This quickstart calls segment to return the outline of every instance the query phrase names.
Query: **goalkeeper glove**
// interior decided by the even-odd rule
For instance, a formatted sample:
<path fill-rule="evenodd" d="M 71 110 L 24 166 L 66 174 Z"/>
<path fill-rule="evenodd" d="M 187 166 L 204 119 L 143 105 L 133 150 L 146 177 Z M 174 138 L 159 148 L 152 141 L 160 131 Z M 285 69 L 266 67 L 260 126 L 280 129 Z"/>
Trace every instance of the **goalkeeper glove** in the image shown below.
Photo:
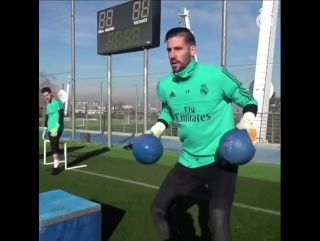
<path fill-rule="evenodd" d="M 148 130 L 143 134 L 151 134 L 157 137 L 158 139 L 161 136 L 164 131 L 165 131 L 166 127 L 163 123 L 159 122 L 156 122 L 154 126 L 152 126 L 150 130 Z M 139 133 L 138 136 L 142 135 L 142 133 Z"/>
<path fill-rule="evenodd" d="M 55 127 L 52 129 L 50 134 L 52 137 L 56 137 L 60 126 L 61 125 L 57 123 Z"/>
<path fill-rule="evenodd" d="M 255 117 L 254 113 L 250 112 L 245 112 L 243 116 L 239 123 L 238 123 L 236 127 L 240 130 L 246 129 L 247 130 L 253 144 L 254 145 L 256 145 L 257 141 L 256 139 L 257 137 L 257 133 L 256 129 L 252 126 L 253 122 L 253 121 Z"/>
<path fill-rule="evenodd" d="M 166 127 L 163 123 L 159 122 L 156 122 L 154 126 L 152 126 L 150 130 L 146 131 L 145 135 L 146 134 L 151 134 L 157 137 L 158 139 L 161 136 L 166 129 Z"/>
<path fill-rule="evenodd" d="M 47 127 L 45 127 L 44 129 L 43 127 L 42 135 L 42 139 L 45 139 L 45 136 L 47 131 Z"/>

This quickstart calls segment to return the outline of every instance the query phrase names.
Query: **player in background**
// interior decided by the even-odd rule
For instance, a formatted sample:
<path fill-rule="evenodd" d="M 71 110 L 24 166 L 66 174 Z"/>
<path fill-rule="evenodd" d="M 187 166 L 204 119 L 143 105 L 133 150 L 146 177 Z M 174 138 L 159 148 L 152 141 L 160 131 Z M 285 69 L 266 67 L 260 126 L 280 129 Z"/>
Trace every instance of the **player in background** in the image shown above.
<path fill-rule="evenodd" d="M 200 64 L 193 59 L 196 54 L 196 43 L 195 38 L 189 29 L 180 27 L 169 30 L 165 37 L 170 64 L 173 72 L 159 81 L 157 89 L 158 96 L 162 102 L 163 109 L 156 123 L 146 134 L 152 134 L 159 138 L 175 119 L 179 125 L 179 137 L 183 147 L 178 162 L 167 175 L 153 201 L 151 209 L 155 227 L 161 240 L 175 240 L 168 225 L 167 212 L 174 204 L 177 198 L 188 194 L 197 186 L 202 183 L 207 184 L 212 196 L 210 200 L 209 209 L 214 241 L 231 241 L 230 226 L 230 215 L 236 189 L 238 166 L 222 164 L 218 151 L 218 146 L 222 135 L 235 127 L 232 101 L 243 108 L 243 117 L 237 125 L 237 129 L 247 129 L 254 143 L 256 130 L 251 126 L 257 113 L 257 102 L 246 88 L 225 68 L 217 66 Z"/>
<path fill-rule="evenodd" d="M 56 175 L 59 174 L 59 141 L 62 133 L 64 129 L 64 109 L 63 104 L 61 100 L 55 98 L 50 88 L 46 87 L 41 90 L 41 92 L 47 101 L 45 126 L 43 130 L 42 137 L 44 140 L 47 130 L 49 131 L 49 139 L 54 161 L 54 166 L 51 172 L 52 175 Z"/>

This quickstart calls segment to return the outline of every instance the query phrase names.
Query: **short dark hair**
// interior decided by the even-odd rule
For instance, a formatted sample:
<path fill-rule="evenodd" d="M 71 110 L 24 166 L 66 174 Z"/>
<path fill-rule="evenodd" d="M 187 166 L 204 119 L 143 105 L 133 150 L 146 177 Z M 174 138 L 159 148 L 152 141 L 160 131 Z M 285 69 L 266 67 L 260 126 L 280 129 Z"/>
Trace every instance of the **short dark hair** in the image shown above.
<path fill-rule="evenodd" d="M 46 92 L 51 93 L 51 91 L 50 87 L 45 87 L 41 89 L 41 93 L 44 94 Z"/>
<path fill-rule="evenodd" d="M 180 36 L 185 38 L 185 42 L 188 44 L 192 45 L 196 45 L 196 41 L 194 36 L 193 34 L 188 28 L 184 27 L 177 27 L 169 30 L 166 34 L 165 39 L 165 44 L 170 38 Z"/>

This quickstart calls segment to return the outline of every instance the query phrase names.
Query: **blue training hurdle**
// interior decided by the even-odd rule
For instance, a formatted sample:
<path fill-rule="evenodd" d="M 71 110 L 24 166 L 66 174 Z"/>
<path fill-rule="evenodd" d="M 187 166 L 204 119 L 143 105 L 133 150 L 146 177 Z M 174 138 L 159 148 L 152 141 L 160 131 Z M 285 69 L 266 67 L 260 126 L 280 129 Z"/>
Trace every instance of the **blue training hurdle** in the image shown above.
<path fill-rule="evenodd" d="M 55 190 L 39 194 L 39 241 L 101 241 L 101 221 L 102 217 L 101 210 L 101 205 L 70 194 L 62 190 Z"/>

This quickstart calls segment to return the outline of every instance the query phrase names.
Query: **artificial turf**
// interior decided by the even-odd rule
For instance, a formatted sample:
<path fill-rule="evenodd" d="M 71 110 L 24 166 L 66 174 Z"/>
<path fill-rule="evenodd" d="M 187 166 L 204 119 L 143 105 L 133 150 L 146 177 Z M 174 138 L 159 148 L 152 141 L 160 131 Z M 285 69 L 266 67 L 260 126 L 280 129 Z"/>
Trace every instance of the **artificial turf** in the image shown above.
<path fill-rule="evenodd" d="M 167 172 L 177 160 L 177 155 L 165 153 L 159 163 L 149 166 L 144 166 L 134 161 L 131 152 L 116 147 L 110 149 L 104 146 L 96 145 L 88 145 L 80 143 L 68 143 L 68 165 L 87 164 L 86 168 L 64 171 L 57 176 L 51 176 L 48 170 L 48 166 L 39 165 L 39 193 L 56 189 L 62 189 L 72 194 L 103 204 L 103 241 L 154 241 L 158 240 L 152 222 L 149 207 L 156 193 L 156 186 L 160 185 Z M 259 240 L 270 241 L 280 241 L 280 166 L 251 163 L 240 168 L 235 201 L 237 205 L 233 206 L 231 227 L 234 241 L 255 241 Z M 177 208 L 175 218 L 183 240 L 207 240 L 208 226 L 208 198 L 197 198 L 193 196 L 182 199 Z M 43 141 L 39 140 L 39 162 L 42 162 Z M 205 197 L 209 194 L 203 186 L 195 192 Z M 139 185 L 143 183 L 149 185 L 143 186 Z M 122 180 L 110 179 L 114 177 Z M 135 184 L 129 181 L 140 182 Z"/>

